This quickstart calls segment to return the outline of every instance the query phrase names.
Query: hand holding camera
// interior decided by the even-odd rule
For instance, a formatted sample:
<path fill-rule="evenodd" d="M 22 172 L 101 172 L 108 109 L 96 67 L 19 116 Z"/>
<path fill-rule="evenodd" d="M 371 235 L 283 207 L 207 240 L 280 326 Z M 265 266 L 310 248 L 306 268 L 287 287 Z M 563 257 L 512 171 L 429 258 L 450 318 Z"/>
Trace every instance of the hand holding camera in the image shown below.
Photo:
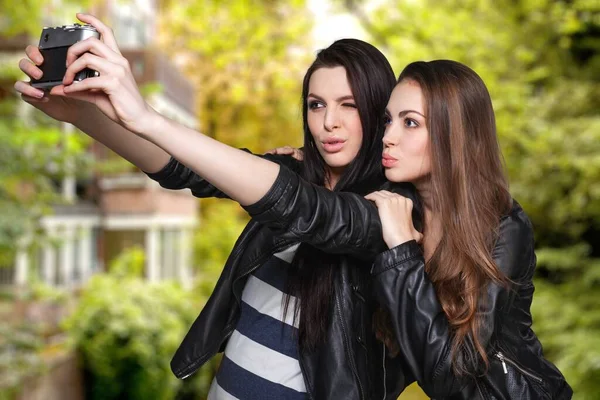
<path fill-rule="evenodd" d="M 94 36 L 99 38 L 99 33 L 90 25 L 83 26 L 76 24 L 75 25 L 52 28 L 44 28 L 40 37 L 39 46 L 27 46 L 25 52 L 27 57 L 20 60 L 19 67 L 31 80 L 31 82 L 19 81 L 15 83 L 15 88 L 21 95 L 24 100 L 56 120 L 72 123 L 76 122 L 80 115 L 84 113 L 83 109 L 90 106 L 86 102 L 57 95 L 63 91 L 62 81 L 66 70 L 66 57 L 69 46 L 79 41 Z M 91 76 L 93 71 L 85 71 L 79 74 L 78 81 Z M 89 114 L 89 109 L 85 111 Z"/>
<path fill-rule="evenodd" d="M 39 45 L 39 50 L 44 61 L 40 66 L 42 74 L 39 79 L 32 79 L 31 84 L 33 87 L 43 89 L 61 85 L 66 72 L 66 63 L 68 49 L 75 43 L 91 38 L 100 39 L 100 34 L 92 25 L 86 25 L 74 24 L 65 26 L 48 28 L 44 28 L 41 35 Z M 88 69 L 78 72 L 74 81 L 80 81 L 98 74 L 94 71 Z"/>
<path fill-rule="evenodd" d="M 47 33 L 49 43 L 52 36 L 56 36 L 49 45 L 37 49 L 29 46 L 26 51 L 28 59 L 22 59 L 19 66 L 32 79 L 32 83 L 20 81 L 15 84 L 15 89 L 22 94 L 23 99 L 32 104 L 53 118 L 68 122 L 73 122 L 80 117 L 86 103 L 93 104 L 109 118 L 135 133 L 143 132 L 155 113 L 146 103 L 142 97 L 136 84 L 128 62 L 122 55 L 118 47 L 112 30 L 96 18 L 86 14 L 77 14 L 78 20 L 90 25 L 69 27 L 51 28 L 42 32 L 41 45 Z M 46 96 L 39 88 L 52 88 Z"/>

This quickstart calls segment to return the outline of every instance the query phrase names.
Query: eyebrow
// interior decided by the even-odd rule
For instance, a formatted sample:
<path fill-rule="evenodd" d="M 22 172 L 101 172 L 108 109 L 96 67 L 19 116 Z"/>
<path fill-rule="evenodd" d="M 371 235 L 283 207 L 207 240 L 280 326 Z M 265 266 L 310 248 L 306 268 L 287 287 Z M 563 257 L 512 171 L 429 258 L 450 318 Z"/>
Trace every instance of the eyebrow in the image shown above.
<path fill-rule="evenodd" d="M 354 100 L 354 96 L 352 95 L 345 95 L 347 96 L 342 96 L 336 99 L 336 102 L 340 102 L 348 100 Z M 321 97 L 315 94 L 311 93 L 309 93 L 307 97 L 312 97 L 324 102 L 326 101 Z"/>
<path fill-rule="evenodd" d="M 410 113 L 415 113 L 419 115 L 424 118 L 427 118 L 423 114 L 415 110 L 410 110 L 404 110 L 398 113 L 399 118 L 401 118 L 405 116 Z"/>
<path fill-rule="evenodd" d="M 419 115 L 424 118 L 427 118 L 423 114 L 415 110 L 410 110 L 410 109 L 408 110 L 404 110 L 398 113 L 398 117 L 401 118 L 402 118 L 408 114 L 411 113 L 415 113 Z M 386 107 L 385 114 L 390 117 L 391 117 L 391 113 Z"/>

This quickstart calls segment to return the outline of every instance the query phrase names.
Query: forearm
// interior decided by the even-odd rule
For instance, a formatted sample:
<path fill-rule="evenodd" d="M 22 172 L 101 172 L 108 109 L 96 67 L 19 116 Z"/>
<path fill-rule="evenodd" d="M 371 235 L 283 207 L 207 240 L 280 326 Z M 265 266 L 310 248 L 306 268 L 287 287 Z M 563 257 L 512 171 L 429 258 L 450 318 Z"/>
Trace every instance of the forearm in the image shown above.
<path fill-rule="evenodd" d="M 89 105 L 81 118 L 73 124 L 79 129 L 95 140 L 103 144 L 113 151 L 145 172 L 153 173 L 162 169 L 170 159 L 170 155 L 163 149 L 151 142 L 137 135 L 111 120 L 107 117 L 94 106 Z"/>
<path fill-rule="evenodd" d="M 242 205 L 250 205 L 259 201 L 268 191 L 274 183 L 280 168 L 274 163 L 221 143 L 194 130 L 186 127 L 158 114 L 154 114 L 149 118 L 153 118 L 152 123 L 146 124 L 147 128 L 139 134 L 168 155 L 163 164 L 167 164 L 170 154 L 182 163 L 187 166 L 230 197 Z"/>

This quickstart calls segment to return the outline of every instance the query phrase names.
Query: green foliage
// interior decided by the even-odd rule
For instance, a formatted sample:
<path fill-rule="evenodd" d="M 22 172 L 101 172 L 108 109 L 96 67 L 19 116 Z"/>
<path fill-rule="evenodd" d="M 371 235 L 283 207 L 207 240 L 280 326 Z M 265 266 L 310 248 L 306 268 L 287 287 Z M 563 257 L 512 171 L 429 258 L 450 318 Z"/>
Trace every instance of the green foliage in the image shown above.
<path fill-rule="evenodd" d="M 561 369 L 567 376 L 569 382 L 574 388 L 578 399 L 596 399 L 598 391 L 598 381 L 600 374 L 597 367 L 600 362 L 600 356 L 598 352 L 600 345 L 600 336 L 597 331 L 600 321 L 600 310 L 598 306 L 598 296 L 592 293 L 593 288 L 598 286 L 598 280 L 593 284 L 581 286 L 582 281 L 573 279 L 569 282 L 558 285 L 549 283 L 542 279 L 538 279 L 536 286 L 536 295 L 533 308 L 534 318 L 534 329 L 543 342 L 545 355 L 556 362 Z M 596 261 L 594 266 L 596 270 L 600 269 L 600 264 Z"/>
<path fill-rule="evenodd" d="M 595 399 L 600 391 L 600 285 L 600 124 L 600 3 L 587 1 L 530 0 L 510 1 L 467 0 L 404 2 L 384 1 L 367 11 L 357 0 L 337 3 L 358 17 L 376 45 L 383 48 L 398 73 L 410 61 L 446 58 L 460 61 L 474 68 L 483 78 L 491 93 L 496 113 L 498 130 L 514 197 L 522 204 L 534 223 L 539 251 L 537 289 L 532 308 L 535 330 L 544 345 L 545 353 L 564 373 L 580 399 Z"/>
<path fill-rule="evenodd" d="M 39 282 L 33 282 L 26 288 L 26 292 L 21 299 L 22 300 L 30 301 L 35 302 L 43 302 L 57 305 L 61 304 L 63 305 L 67 303 L 69 296 L 64 290 L 60 290 L 45 283 Z"/>
<path fill-rule="evenodd" d="M 2 395 L 1 399 L 10 399 L 15 398 L 24 380 L 31 377 L 40 375 L 44 369 L 43 361 L 39 354 L 43 346 L 43 342 L 35 326 L 28 324 L 15 325 L 7 323 L 0 324 L 0 392 Z"/>
<path fill-rule="evenodd" d="M 75 311 L 65 323 L 77 350 L 81 353 L 85 370 L 89 378 L 87 388 L 88 399 L 160 399 L 164 400 L 175 399 L 181 384 L 170 371 L 168 361 L 172 356 L 196 314 L 198 309 L 190 298 L 191 294 L 174 283 L 149 284 L 140 279 L 124 273 L 125 268 L 117 268 L 120 272 L 116 275 L 99 275 L 92 278 L 83 293 Z M 134 249 L 134 255 L 127 255 L 116 263 L 121 263 L 131 259 L 135 265 L 139 260 Z"/>
<path fill-rule="evenodd" d="M 14 246 L 26 233 L 37 234 L 37 223 L 40 217 L 50 212 L 50 205 L 61 201 L 57 191 L 56 183 L 65 175 L 67 166 L 64 160 L 71 160 L 76 170 L 85 171 L 89 168 L 90 159 L 83 152 L 85 139 L 80 136 L 65 136 L 56 125 L 46 121 L 30 121 L 26 123 L 15 116 L 4 114 L 0 120 L 0 252 L 6 257 L 0 263 L 6 262 L 13 256 Z M 13 103 L 16 99 L 10 99 L 0 104 L 4 106 L 9 102 Z M 31 117 L 40 117 L 34 113 Z"/>
<path fill-rule="evenodd" d="M 15 36 L 21 34 L 28 34 L 38 39 L 41 31 L 41 27 L 48 24 L 48 17 L 51 16 L 55 21 L 55 25 L 65 25 L 75 22 L 75 13 L 87 8 L 94 1 L 90 0 L 69 0 L 61 1 L 60 6 L 41 0 L 25 0 L 21 1 L 5 0 L 0 0 L 0 31 L 2 35 L 11 36 Z"/>
<path fill-rule="evenodd" d="M 242 211 L 237 203 L 218 199 L 205 199 L 201 201 L 202 227 L 197 233 L 194 241 L 196 274 L 197 278 L 197 285 L 196 292 L 208 299 L 236 240 L 239 236 L 248 220 L 247 214 Z"/>
<path fill-rule="evenodd" d="M 304 1 L 297 0 L 286 2 L 236 0 L 228 2 L 226 8 L 221 1 L 194 0 L 189 2 L 168 2 L 161 16 L 162 35 L 161 40 L 163 47 L 172 54 L 184 54 L 186 72 L 198 89 L 197 102 L 202 132 L 236 147 L 247 147 L 251 145 L 253 150 L 260 151 L 283 145 L 300 145 L 302 141 L 300 98 L 302 77 L 312 57 L 308 57 L 310 41 L 311 18 L 305 7 Z"/>
<path fill-rule="evenodd" d="M 145 254 L 143 249 L 137 246 L 129 249 L 121 253 L 116 259 L 112 261 L 110 268 L 110 273 L 116 278 L 136 278 L 142 277 L 145 264 Z"/>
<path fill-rule="evenodd" d="M 61 125 L 38 112 L 15 96 L 10 89 L 16 80 L 25 78 L 18 68 L 18 57 L 0 56 L 0 265 L 11 265 L 17 245 L 25 236 L 29 236 L 28 243 L 20 244 L 26 247 L 41 240 L 40 230 L 38 224 L 40 217 L 50 212 L 50 205 L 62 201 L 57 193 L 57 182 L 68 172 L 79 172 L 85 175 L 89 170 L 91 161 L 84 151 L 90 140 L 81 135 L 65 135 L 61 130 Z M 0 4 L 0 36 L 10 38 L 21 34 L 30 35 L 32 44 L 36 42 L 47 10 L 47 3 L 36 0 L 17 2 L 2 0 Z M 66 10 L 73 6 L 73 2 L 65 1 L 62 10 Z M 64 23 L 71 23 L 75 14 L 71 15 Z M 79 7 L 86 2 L 77 2 Z"/>

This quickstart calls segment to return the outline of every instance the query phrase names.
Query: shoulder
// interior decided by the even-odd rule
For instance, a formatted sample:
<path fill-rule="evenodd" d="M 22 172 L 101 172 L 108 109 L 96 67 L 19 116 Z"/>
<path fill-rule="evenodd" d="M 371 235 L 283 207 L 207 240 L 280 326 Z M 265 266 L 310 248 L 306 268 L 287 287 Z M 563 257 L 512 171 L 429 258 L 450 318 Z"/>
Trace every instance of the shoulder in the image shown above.
<path fill-rule="evenodd" d="M 380 186 L 379 190 L 386 190 L 395 193 L 401 194 L 405 193 L 412 196 L 416 195 L 416 190 L 415 186 L 411 183 L 407 182 L 394 182 L 386 181 Z"/>
<path fill-rule="evenodd" d="M 385 190 L 390 192 L 395 193 L 408 198 L 412 200 L 415 205 L 419 207 L 420 203 L 415 186 L 413 184 L 405 182 L 392 182 L 386 181 L 376 190 Z"/>
<path fill-rule="evenodd" d="M 499 237 L 504 239 L 515 238 L 514 242 L 522 243 L 524 241 L 533 240 L 533 228 L 530 220 L 526 213 L 518 202 L 513 199 L 511 208 L 506 214 L 501 217 L 499 225 Z"/>
<path fill-rule="evenodd" d="M 521 279 L 530 277 L 533 273 L 533 264 L 535 260 L 534 251 L 534 234 L 532 225 L 529 218 L 517 201 L 513 200 L 512 206 L 508 213 L 501 217 L 498 230 L 497 239 L 492 255 L 498 266 L 506 275 L 509 279 Z"/>
<path fill-rule="evenodd" d="M 266 154 L 261 156 L 263 158 L 276 163 L 282 166 L 284 166 L 296 173 L 300 173 L 302 162 L 294 158 L 293 156 L 289 155 Z"/>

